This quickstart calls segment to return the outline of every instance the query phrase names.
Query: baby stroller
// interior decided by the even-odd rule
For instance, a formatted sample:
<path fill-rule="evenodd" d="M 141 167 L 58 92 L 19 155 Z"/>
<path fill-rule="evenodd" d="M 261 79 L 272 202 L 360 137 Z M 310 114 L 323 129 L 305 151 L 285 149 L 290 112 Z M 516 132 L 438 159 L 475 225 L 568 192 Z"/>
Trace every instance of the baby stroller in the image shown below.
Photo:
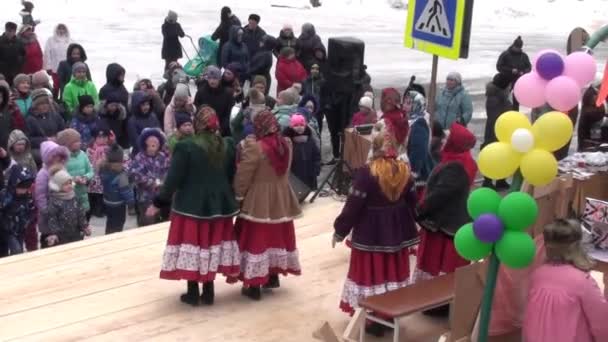
<path fill-rule="evenodd" d="M 184 52 L 189 60 L 183 68 L 186 74 L 190 77 L 194 79 L 199 77 L 207 66 L 216 64 L 217 56 L 219 45 L 211 39 L 211 36 L 204 36 L 198 39 L 198 49 L 194 44 L 193 39 L 189 36 L 185 36 L 189 38 L 197 54 L 198 55 L 191 59 L 184 49 Z"/>

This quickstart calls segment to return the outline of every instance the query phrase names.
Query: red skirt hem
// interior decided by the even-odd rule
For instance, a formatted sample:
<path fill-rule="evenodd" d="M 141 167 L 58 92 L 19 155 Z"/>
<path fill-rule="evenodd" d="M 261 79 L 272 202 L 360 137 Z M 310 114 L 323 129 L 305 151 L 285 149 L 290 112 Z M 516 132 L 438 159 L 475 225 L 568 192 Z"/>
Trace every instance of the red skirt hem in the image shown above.
<path fill-rule="evenodd" d="M 432 232 L 422 229 L 420 233 L 421 240 L 418 248 L 417 261 L 417 270 L 424 272 L 432 276 L 437 276 L 441 274 L 454 272 L 458 268 L 468 265 L 470 262 L 460 256 L 456 250 L 453 239 L 446 235 L 440 232 Z"/>

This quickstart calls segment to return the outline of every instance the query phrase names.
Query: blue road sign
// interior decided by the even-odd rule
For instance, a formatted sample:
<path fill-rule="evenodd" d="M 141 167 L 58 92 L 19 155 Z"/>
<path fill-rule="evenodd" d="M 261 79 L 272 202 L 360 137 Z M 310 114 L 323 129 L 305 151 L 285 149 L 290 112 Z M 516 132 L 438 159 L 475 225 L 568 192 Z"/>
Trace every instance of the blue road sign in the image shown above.
<path fill-rule="evenodd" d="M 413 38 L 431 43 L 448 48 L 454 47 L 455 27 L 457 12 L 457 0 L 415 0 L 414 13 L 414 24 L 412 34 Z"/>

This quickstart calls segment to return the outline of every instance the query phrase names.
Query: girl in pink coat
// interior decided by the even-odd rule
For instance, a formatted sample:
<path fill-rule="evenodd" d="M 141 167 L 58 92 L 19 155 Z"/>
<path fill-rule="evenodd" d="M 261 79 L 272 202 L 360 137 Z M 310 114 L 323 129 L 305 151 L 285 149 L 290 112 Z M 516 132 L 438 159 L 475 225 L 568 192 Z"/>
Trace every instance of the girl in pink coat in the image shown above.
<path fill-rule="evenodd" d="M 573 220 L 559 220 L 545 227 L 544 234 L 546 257 L 545 263 L 532 272 L 523 325 L 523 334 L 525 342 L 595 342 L 608 341 L 608 325 L 605 320 L 608 315 L 608 303 L 595 281 L 589 273 L 593 266 L 593 262 L 586 254 L 581 244 L 582 234 L 580 223 Z"/>

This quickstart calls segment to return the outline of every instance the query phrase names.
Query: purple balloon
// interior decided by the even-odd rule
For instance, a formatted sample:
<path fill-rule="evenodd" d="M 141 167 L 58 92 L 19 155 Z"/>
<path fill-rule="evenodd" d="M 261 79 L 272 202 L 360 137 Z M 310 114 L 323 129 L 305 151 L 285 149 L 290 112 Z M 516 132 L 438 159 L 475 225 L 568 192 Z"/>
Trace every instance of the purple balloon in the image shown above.
<path fill-rule="evenodd" d="M 492 214 L 483 214 L 476 219 L 473 223 L 473 228 L 475 236 L 481 241 L 487 243 L 493 243 L 497 241 L 502 237 L 504 230 L 504 226 L 502 222 L 496 215 Z"/>
<path fill-rule="evenodd" d="M 538 74 L 542 77 L 547 80 L 551 80 L 556 77 L 561 76 L 565 68 L 565 64 L 563 59 L 561 55 L 557 53 L 553 52 L 548 52 L 543 54 L 537 59 L 536 64 L 536 70 Z"/>

